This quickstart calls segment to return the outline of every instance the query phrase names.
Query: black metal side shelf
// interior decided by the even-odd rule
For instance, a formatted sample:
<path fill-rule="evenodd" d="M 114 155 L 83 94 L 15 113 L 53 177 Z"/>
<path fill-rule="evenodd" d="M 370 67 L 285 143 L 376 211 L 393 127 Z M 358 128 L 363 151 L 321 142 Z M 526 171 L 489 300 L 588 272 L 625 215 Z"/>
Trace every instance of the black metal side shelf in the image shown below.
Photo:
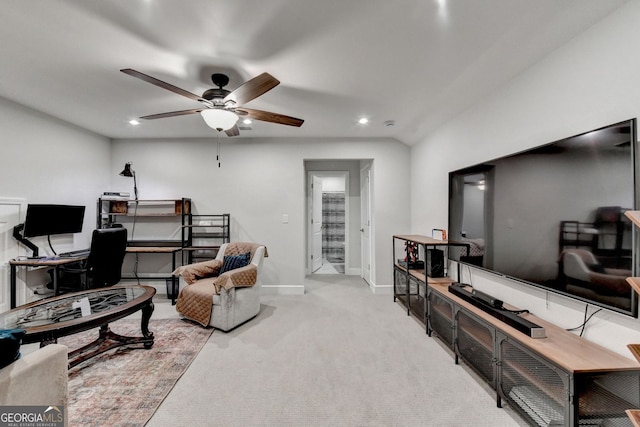
<path fill-rule="evenodd" d="M 226 213 L 224 214 L 195 214 L 189 215 L 187 224 L 183 226 L 186 231 L 187 238 L 184 250 L 186 255 L 184 261 L 189 264 L 197 261 L 215 258 L 217 252 L 221 245 L 230 241 L 230 214 Z"/>
<path fill-rule="evenodd" d="M 445 248 L 452 246 L 464 246 L 468 248 L 470 244 L 436 239 L 431 237 L 419 235 L 394 235 L 392 244 L 394 263 L 394 302 L 399 299 L 407 308 L 407 314 L 416 316 L 425 326 L 426 333 L 431 334 L 428 319 L 428 306 L 426 298 L 429 284 L 434 283 L 449 284 L 453 282 L 446 274 L 446 257 L 441 250 L 439 257 L 434 257 L 430 249 Z M 460 267 L 458 263 L 458 278 L 460 275 Z"/>

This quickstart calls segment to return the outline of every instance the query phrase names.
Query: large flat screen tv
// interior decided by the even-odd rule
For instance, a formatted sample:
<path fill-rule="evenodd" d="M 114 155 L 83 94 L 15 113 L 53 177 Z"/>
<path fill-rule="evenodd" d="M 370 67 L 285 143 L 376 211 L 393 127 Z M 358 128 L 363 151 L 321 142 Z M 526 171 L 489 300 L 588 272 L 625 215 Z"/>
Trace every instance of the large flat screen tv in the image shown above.
<path fill-rule="evenodd" d="M 450 240 L 467 243 L 468 247 L 449 247 L 449 259 L 486 270 L 506 277 L 628 315 L 637 316 L 637 296 L 625 279 L 638 274 L 637 236 L 630 221 L 624 215 L 625 210 L 638 210 L 637 154 L 636 119 L 632 119 L 449 173 L 449 220 Z"/>
<path fill-rule="evenodd" d="M 85 210 L 85 206 L 46 204 L 29 204 L 27 207 L 23 236 L 27 238 L 31 237 L 78 233 L 82 231 Z"/>

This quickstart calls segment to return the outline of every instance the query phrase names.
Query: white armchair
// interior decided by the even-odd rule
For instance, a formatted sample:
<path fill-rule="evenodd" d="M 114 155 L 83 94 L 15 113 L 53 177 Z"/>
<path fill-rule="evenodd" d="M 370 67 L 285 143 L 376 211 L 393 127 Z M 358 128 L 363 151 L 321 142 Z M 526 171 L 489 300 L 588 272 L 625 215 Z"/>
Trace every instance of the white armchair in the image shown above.
<path fill-rule="evenodd" d="M 59 344 L 51 344 L 27 354 L 4 368 L 0 369 L 0 405 L 36 405 L 53 406 L 60 405 L 64 406 L 67 404 L 68 372 L 67 347 Z"/>
<path fill-rule="evenodd" d="M 226 332 L 256 316 L 260 309 L 261 270 L 264 257 L 268 256 L 265 246 L 254 243 L 235 242 L 222 245 L 217 255 L 216 259 L 183 266 L 174 271 L 186 284 L 180 292 L 176 306 L 176 310 L 184 317 L 197 322 L 204 326 L 211 326 Z M 250 260 L 248 265 L 227 271 L 219 274 L 225 262 L 225 257 L 237 256 L 249 252 Z"/>

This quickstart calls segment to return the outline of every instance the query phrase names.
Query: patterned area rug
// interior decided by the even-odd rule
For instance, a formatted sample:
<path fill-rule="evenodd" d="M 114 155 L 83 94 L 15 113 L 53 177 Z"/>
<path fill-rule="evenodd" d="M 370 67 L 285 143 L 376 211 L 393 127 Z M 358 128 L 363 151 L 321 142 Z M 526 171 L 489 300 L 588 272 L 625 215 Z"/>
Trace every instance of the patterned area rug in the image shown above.
<path fill-rule="evenodd" d="M 155 341 L 151 349 L 121 347 L 99 355 L 69 370 L 69 393 L 68 412 L 69 426 L 119 426 L 123 427 L 144 426 L 200 351 L 213 332 L 213 328 L 206 329 L 187 321 L 176 319 L 150 320 L 149 329 L 154 333 Z M 124 319 L 110 324 L 111 330 L 121 335 L 140 336 L 140 320 Z M 59 343 L 66 345 L 72 350 L 92 341 L 97 337 L 98 329 L 89 331 L 60 339 Z"/>

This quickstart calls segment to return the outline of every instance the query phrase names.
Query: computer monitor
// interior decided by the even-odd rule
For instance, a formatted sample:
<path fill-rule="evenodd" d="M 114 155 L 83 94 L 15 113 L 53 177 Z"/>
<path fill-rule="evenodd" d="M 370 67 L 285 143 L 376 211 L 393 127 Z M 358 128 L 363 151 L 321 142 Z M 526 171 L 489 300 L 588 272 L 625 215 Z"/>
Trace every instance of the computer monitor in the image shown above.
<path fill-rule="evenodd" d="M 24 238 L 43 236 L 77 233 L 82 231 L 85 210 L 85 206 L 64 205 L 50 204 L 28 204 L 27 209 L 23 234 Z"/>

